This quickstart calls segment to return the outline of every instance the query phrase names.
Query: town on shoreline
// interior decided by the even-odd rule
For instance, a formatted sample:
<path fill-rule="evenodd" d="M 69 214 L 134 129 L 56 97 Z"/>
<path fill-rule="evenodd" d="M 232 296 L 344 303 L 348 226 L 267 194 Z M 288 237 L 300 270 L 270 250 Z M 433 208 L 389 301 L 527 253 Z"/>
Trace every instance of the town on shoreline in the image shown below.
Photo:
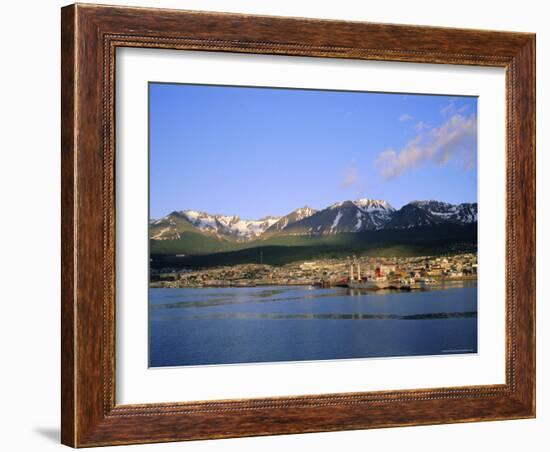
<path fill-rule="evenodd" d="M 356 279 L 385 279 L 390 283 L 394 281 L 410 281 L 414 283 L 436 284 L 451 281 L 477 280 L 477 253 L 466 253 L 444 256 L 400 257 L 369 257 L 325 258 L 296 262 L 280 266 L 274 266 L 263 264 L 245 264 L 215 267 L 204 269 L 151 269 L 150 278 L 150 288 L 185 288 L 278 286 L 307 285 L 323 287 L 331 287 L 338 286 L 347 287 L 350 281 Z"/>

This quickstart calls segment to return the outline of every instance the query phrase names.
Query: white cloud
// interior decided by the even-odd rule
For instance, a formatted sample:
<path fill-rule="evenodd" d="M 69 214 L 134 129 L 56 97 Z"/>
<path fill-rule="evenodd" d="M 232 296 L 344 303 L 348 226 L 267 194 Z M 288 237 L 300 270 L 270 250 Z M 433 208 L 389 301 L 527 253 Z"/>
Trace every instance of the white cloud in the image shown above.
<path fill-rule="evenodd" d="M 431 128 L 431 126 L 430 124 L 423 121 L 421 121 L 417 123 L 412 127 L 418 132 L 421 132 L 427 129 Z"/>
<path fill-rule="evenodd" d="M 351 187 L 353 185 L 358 181 L 359 176 L 358 171 L 356 167 L 350 167 L 345 170 L 344 178 L 341 183 L 341 186 L 345 188 Z"/>
<path fill-rule="evenodd" d="M 399 118 L 399 121 L 409 121 L 413 119 L 415 119 L 411 115 L 404 113 L 405 114 L 401 114 Z"/>
<path fill-rule="evenodd" d="M 387 149 L 380 153 L 376 162 L 379 167 L 384 178 L 389 179 L 399 176 L 407 170 L 428 162 L 432 162 L 441 165 L 447 164 L 456 154 L 462 154 L 465 169 L 473 168 L 476 156 L 477 119 L 475 114 L 468 117 L 458 114 L 454 114 L 441 126 L 419 134 L 413 139 L 408 142 L 406 146 L 399 150 Z"/>
<path fill-rule="evenodd" d="M 454 113 L 456 109 L 455 104 L 455 100 L 453 99 L 451 99 L 446 105 L 440 108 L 440 113 L 444 116 L 446 116 L 450 114 L 454 114 Z"/>

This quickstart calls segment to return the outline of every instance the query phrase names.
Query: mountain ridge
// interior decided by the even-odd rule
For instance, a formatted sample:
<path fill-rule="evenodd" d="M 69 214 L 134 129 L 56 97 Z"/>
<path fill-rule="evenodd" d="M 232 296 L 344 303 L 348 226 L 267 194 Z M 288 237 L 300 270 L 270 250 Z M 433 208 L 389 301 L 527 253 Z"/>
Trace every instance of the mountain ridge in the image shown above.
<path fill-rule="evenodd" d="M 150 239 L 155 241 L 164 240 L 179 240 L 184 233 L 201 234 L 221 241 L 238 242 L 246 242 L 265 239 L 275 236 L 312 236 L 367 232 L 385 229 L 409 229 L 417 227 L 441 224 L 471 224 L 477 222 L 477 203 L 466 203 L 454 204 L 433 200 L 417 200 L 409 202 L 399 209 L 394 209 L 387 201 L 363 198 L 356 200 L 347 200 L 338 202 L 319 210 L 306 206 L 296 209 L 284 216 L 269 216 L 256 220 L 245 220 L 236 215 L 215 215 L 195 210 L 174 211 L 158 220 L 150 220 Z"/>

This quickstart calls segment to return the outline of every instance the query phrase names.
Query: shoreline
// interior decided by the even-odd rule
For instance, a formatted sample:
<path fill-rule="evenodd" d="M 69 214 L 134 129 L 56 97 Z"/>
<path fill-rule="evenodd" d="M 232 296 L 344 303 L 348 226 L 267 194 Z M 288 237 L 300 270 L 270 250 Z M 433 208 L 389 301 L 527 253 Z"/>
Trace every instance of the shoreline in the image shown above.
<path fill-rule="evenodd" d="M 189 289 L 212 288 L 243 288 L 266 287 L 312 287 L 318 289 L 325 289 L 340 288 L 361 291 L 378 291 L 387 290 L 407 292 L 412 291 L 435 289 L 450 283 L 471 282 L 477 282 L 477 276 L 462 276 L 460 277 L 443 277 L 435 278 L 435 283 L 428 285 L 424 288 L 420 289 L 410 289 L 408 290 L 396 288 L 366 289 L 361 289 L 351 288 L 338 284 L 324 284 L 320 281 L 309 280 L 307 281 L 263 281 L 259 280 L 254 282 L 214 282 L 206 284 L 188 285 L 183 286 L 179 285 L 174 281 L 161 281 L 148 284 L 150 289 L 157 289 L 161 288 L 168 289 Z"/>
<path fill-rule="evenodd" d="M 252 263 L 233 266 L 220 266 L 204 269 L 187 269 L 167 268 L 162 271 L 155 270 L 150 273 L 149 288 L 188 288 L 233 287 L 290 286 L 312 286 L 324 288 L 355 286 L 349 282 L 369 280 L 378 281 L 385 288 L 393 287 L 399 290 L 415 290 L 433 285 L 472 280 L 477 280 L 477 255 L 470 253 L 446 256 L 427 256 L 411 258 L 386 258 L 367 256 L 340 258 L 325 258 L 306 261 L 299 261 L 281 266 L 276 266 L 260 263 Z"/>

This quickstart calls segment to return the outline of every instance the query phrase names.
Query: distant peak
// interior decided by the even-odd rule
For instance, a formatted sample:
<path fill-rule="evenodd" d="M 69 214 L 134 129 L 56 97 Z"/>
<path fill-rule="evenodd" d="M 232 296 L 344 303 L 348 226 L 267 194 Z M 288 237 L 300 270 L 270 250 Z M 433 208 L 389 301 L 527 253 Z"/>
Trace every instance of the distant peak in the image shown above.
<path fill-rule="evenodd" d="M 431 199 L 427 200 L 415 200 L 410 202 L 409 204 L 420 205 L 425 205 L 433 203 L 443 204 L 447 204 L 440 201 L 439 201 Z"/>
<path fill-rule="evenodd" d="M 412 205 L 419 207 L 434 206 L 458 206 L 462 205 L 464 206 L 473 205 L 477 205 L 477 203 L 475 202 L 467 202 L 457 203 L 457 204 L 441 201 L 431 199 L 429 200 L 415 200 L 410 202 L 409 204 Z"/>
<path fill-rule="evenodd" d="M 279 216 L 275 216 L 269 215 L 264 217 L 263 217 L 257 220 L 257 221 L 261 222 L 271 220 L 277 220 L 281 218 Z M 248 220 L 251 221 L 255 221 L 253 220 Z"/>
<path fill-rule="evenodd" d="M 387 201 L 367 198 L 361 198 L 359 199 L 358 199 L 354 202 L 361 203 L 376 203 L 385 204 L 386 202 Z"/>
<path fill-rule="evenodd" d="M 365 198 L 361 198 L 352 202 L 358 207 L 363 209 L 366 208 L 374 210 L 395 210 L 388 202 L 384 200 L 380 200 Z"/>
<path fill-rule="evenodd" d="M 177 212 L 178 214 L 182 214 L 194 216 L 201 216 L 208 215 L 206 212 L 194 210 L 185 210 Z"/>
<path fill-rule="evenodd" d="M 316 210 L 306 205 L 305 206 L 295 209 L 294 212 L 299 213 L 304 213 L 315 212 Z"/>

